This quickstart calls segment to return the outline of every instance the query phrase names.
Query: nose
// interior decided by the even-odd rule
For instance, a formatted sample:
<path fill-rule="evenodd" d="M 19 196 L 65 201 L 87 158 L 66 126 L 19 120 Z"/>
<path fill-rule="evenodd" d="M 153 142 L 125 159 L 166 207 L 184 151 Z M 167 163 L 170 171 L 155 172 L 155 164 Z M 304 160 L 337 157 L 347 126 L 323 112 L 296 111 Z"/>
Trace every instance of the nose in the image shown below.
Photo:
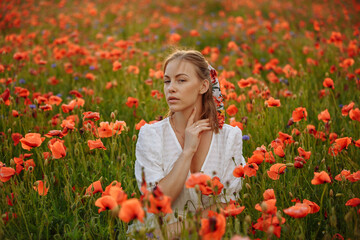
<path fill-rule="evenodd" d="M 168 86 L 168 91 L 172 93 L 176 91 L 176 89 L 174 85 L 174 81 L 170 81 L 169 85 Z"/>

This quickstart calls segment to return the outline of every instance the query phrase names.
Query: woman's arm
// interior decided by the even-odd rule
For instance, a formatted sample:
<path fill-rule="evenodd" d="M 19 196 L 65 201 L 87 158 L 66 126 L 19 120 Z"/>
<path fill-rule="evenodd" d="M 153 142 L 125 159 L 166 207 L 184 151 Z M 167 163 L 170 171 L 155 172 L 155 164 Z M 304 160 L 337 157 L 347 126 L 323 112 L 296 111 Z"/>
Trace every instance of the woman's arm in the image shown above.
<path fill-rule="evenodd" d="M 203 131 L 210 130 L 211 128 L 209 123 L 209 119 L 200 120 L 194 123 L 194 118 L 196 113 L 196 109 L 194 109 L 187 123 L 185 131 L 184 148 L 178 159 L 176 161 L 171 171 L 164 178 L 160 180 L 158 185 L 165 195 L 171 197 L 172 201 L 175 201 L 181 192 L 183 188 L 190 169 L 191 162 L 193 157 L 197 150 L 200 140 L 201 134 Z"/>

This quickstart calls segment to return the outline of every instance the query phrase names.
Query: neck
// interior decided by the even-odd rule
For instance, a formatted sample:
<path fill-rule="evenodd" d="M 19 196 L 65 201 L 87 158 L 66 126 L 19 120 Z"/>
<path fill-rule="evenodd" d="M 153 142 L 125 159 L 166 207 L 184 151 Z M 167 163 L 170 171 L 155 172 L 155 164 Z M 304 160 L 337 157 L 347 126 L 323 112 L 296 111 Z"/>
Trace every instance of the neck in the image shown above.
<path fill-rule="evenodd" d="M 173 122 L 176 126 L 176 128 L 179 132 L 183 133 L 184 132 L 189 118 L 193 110 L 193 108 L 189 108 L 187 109 L 183 110 L 185 111 L 176 112 L 172 115 L 173 121 Z M 200 104 L 195 104 L 196 108 L 196 113 L 195 115 L 194 122 L 200 120 L 200 116 L 202 112 L 202 105 Z"/>

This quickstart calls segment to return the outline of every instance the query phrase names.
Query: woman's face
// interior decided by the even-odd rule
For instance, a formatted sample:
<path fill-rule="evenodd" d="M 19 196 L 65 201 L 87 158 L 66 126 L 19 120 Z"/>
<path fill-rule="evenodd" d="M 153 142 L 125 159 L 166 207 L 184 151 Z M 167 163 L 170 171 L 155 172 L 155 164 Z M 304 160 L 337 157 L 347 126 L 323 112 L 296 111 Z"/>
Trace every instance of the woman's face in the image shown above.
<path fill-rule="evenodd" d="M 170 111 L 174 112 L 183 111 L 190 109 L 192 110 L 195 105 L 200 104 L 201 107 L 202 96 L 201 95 L 207 91 L 208 87 L 208 81 L 200 80 L 197 75 L 195 70 L 195 66 L 191 63 L 187 61 L 173 60 L 167 64 L 164 75 L 164 91 L 165 95 Z"/>

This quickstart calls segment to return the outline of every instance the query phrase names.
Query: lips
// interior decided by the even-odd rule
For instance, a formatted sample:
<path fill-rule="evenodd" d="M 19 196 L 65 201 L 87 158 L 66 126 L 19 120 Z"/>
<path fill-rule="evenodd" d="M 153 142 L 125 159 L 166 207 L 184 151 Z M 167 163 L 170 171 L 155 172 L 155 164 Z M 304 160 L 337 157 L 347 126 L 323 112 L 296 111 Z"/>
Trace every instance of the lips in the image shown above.
<path fill-rule="evenodd" d="M 168 101 L 173 100 L 180 100 L 178 98 L 174 97 L 170 97 L 169 96 Z"/>

